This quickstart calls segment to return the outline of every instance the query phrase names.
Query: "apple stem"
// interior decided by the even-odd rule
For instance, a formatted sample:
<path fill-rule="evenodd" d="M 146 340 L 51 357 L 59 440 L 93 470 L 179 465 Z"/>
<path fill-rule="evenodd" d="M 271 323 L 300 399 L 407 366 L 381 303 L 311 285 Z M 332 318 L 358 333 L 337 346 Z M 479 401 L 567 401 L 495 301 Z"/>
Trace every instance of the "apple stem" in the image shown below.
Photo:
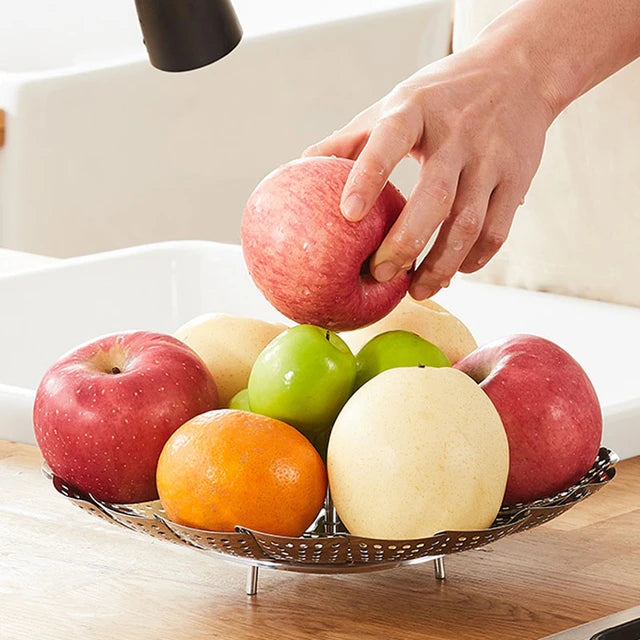
<path fill-rule="evenodd" d="M 121 369 L 116 366 L 115 366 L 111 369 L 111 373 L 113 374 L 117 374 L 121 373 Z"/>

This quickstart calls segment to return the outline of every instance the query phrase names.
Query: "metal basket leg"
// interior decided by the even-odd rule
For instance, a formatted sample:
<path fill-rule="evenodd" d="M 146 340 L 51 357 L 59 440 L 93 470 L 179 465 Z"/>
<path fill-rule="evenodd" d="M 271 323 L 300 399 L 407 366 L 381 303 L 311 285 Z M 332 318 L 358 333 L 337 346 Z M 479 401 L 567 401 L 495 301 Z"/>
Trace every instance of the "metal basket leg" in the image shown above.
<path fill-rule="evenodd" d="M 326 533 L 331 535 L 336 533 L 337 529 L 337 513 L 334 506 L 329 487 L 327 491 L 325 498 L 324 506 L 325 510 L 325 525 Z"/>
<path fill-rule="evenodd" d="M 446 577 L 445 567 L 444 556 L 437 556 L 434 561 L 434 567 L 435 575 L 436 579 L 440 580 L 444 580 Z"/>
<path fill-rule="evenodd" d="M 249 568 L 247 577 L 246 590 L 247 595 L 252 596 L 257 594 L 258 586 L 258 577 L 259 567 L 256 565 L 251 565 Z"/>

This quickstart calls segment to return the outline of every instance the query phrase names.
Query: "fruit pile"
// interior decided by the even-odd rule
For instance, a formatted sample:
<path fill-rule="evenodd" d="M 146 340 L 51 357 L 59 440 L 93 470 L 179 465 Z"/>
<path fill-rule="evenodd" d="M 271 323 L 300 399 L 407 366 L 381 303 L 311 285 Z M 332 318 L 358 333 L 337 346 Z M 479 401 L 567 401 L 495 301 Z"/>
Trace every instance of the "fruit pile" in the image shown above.
<path fill-rule="evenodd" d="M 298 324 L 290 326 L 223 314 L 203 314 L 176 330 L 175 336 L 139 331 L 102 336 L 67 353 L 48 370 L 38 387 L 34 407 L 35 436 L 46 461 L 56 475 L 99 500 L 121 504 L 159 499 L 170 519 L 179 524 L 216 531 L 233 531 L 235 525 L 283 536 L 300 536 L 317 518 L 329 486 L 340 520 L 352 534 L 372 538 L 402 539 L 423 538 L 445 529 L 469 530 L 490 527 L 502 504 L 513 505 L 552 495 L 580 480 L 596 459 L 602 435 L 601 409 L 591 382 L 579 364 L 561 347 L 541 337 L 519 334 L 480 347 L 462 321 L 433 301 L 417 302 L 406 295 L 411 269 L 387 283 L 376 283 L 367 269 L 368 260 L 402 209 L 404 198 L 388 183 L 372 211 L 359 222 L 347 222 L 339 213 L 340 194 L 351 165 L 349 160 L 321 158 L 290 163 L 265 178 L 248 201 L 242 224 L 243 254 L 255 283 L 278 310 Z"/>
<path fill-rule="evenodd" d="M 475 529 L 490 526 L 503 502 L 514 504 L 553 494 L 580 479 L 595 460 L 601 439 L 600 406 L 586 374 L 569 354 L 544 338 L 519 334 L 479 348 L 463 322 L 432 301 L 419 303 L 407 296 L 388 316 L 365 328 L 338 334 L 316 326 L 276 324 L 218 313 L 199 316 L 179 329 L 174 336 L 139 331 L 103 336 L 64 355 L 46 373 L 35 396 L 34 423 L 37 442 L 55 474 L 102 501 L 126 503 L 160 499 L 170 519 L 180 524 L 214 531 L 231 531 L 238 525 L 278 535 L 299 536 L 311 525 L 321 510 L 328 483 L 340 518 L 351 534 L 375 538 L 421 538 L 444 529 Z"/>

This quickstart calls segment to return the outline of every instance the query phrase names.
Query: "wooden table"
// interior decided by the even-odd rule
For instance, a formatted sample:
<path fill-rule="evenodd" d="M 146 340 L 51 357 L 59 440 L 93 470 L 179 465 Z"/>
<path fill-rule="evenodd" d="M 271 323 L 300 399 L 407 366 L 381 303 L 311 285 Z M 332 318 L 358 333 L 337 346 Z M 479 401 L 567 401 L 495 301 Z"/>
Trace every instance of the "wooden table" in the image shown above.
<path fill-rule="evenodd" d="M 41 457 L 36 447 L 0 441 L 0 636 L 1 640 L 142 639 L 258 638 L 267 640 L 396 638 L 401 639 L 527 640 L 539 637 L 640 604 L 640 457 L 618 463 L 616 480 L 554 521 L 531 531 L 520 533 L 481 549 L 452 556 L 446 560 L 447 580 L 436 581 L 431 563 L 365 574 L 334 576 L 261 570 L 259 594 L 249 598 L 244 592 L 247 569 L 194 549 L 184 548 L 112 526 L 89 515 L 59 496 L 40 472 Z"/>

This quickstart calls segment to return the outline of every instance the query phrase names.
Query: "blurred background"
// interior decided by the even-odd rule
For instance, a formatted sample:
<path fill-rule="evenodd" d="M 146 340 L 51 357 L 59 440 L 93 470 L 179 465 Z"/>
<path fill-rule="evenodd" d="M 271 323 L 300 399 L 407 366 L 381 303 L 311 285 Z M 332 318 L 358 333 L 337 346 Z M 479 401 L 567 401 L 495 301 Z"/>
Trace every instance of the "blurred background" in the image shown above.
<path fill-rule="evenodd" d="M 393 88 L 396 83 L 429 62 L 447 54 L 451 43 L 451 0 L 329 0 L 319 4 L 287 0 L 234 0 L 234 5 L 245 35 L 232 54 L 210 66 L 183 73 L 165 73 L 149 65 L 133 0 L 69 0 L 61 4 L 45 0 L 0 1 L 0 108 L 4 115 L 4 139 L 0 151 L 0 247 L 50 256 L 69 257 L 164 240 L 199 239 L 239 243 L 239 225 L 244 203 L 260 179 L 278 165 L 299 156 L 306 146 L 321 139 Z M 413 162 L 404 162 L 392 178 L 405 193 L 410 189 L 416 170 Z"/>

